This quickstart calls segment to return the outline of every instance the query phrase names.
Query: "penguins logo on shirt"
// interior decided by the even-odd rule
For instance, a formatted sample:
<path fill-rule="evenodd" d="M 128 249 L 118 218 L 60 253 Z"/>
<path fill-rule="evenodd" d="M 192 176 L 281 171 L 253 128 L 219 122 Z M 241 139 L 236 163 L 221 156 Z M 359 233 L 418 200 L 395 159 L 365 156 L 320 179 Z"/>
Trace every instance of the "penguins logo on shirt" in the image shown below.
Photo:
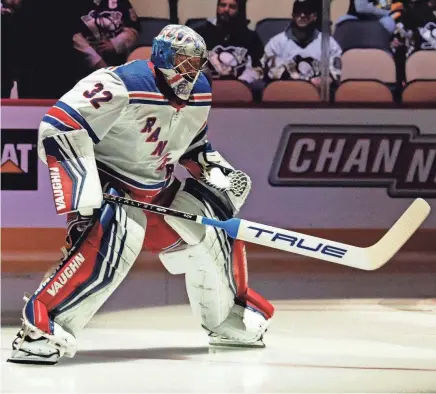
<path fill-rule="evenodd" d="M 219 45 L 212 49 L 209 54 L 209 60 L 215 71 L 217 76 L 232 76 L 236 78 L 240 76 L 244 71 L 246 67 L 249 62 L 248 50 L 246 48 L 230 46 L 226 47 Z"/>
<path fill-rule="evenodd" d="M 428 22 L 424 27 L 418 29 L 423 39 L 423 43 L 421 45 L 421 49 L 429 50 L 436 49 L 436 23 L 432 22 Z"/>
<path fill-rule="evenodd" d="M 122 12 L 118 11 L 104 11 L 100 12 L 93 10 L 88 13 L 90 14 L 81 17 L 82 20 L 97 40 L 98 39 L 112 38 L 119 34 L 122 27 Z"/>
<path fill-rule="evenodd" d="M 291 79 L 300 79 L 309 80 L 315 77 L 320 75 L 321 70 L 319 61 L 314 59 L 311 57 L 303 57 L 299 55 L 296 55 L 291 63 L 289 63 L 287 68 Z"/>

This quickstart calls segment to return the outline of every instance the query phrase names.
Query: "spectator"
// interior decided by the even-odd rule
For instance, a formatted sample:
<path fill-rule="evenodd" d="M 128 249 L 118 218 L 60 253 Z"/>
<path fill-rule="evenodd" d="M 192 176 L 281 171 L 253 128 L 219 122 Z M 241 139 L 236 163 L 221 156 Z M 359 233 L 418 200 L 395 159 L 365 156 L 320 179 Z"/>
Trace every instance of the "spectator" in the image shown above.
<path fill-rule="evenodd" d="M 73 24 L 76 18 L 74 12 L 75 2 L 60 2 L 56 0 L 13 0 L 3 2 L 4 6 L 10 3 L 21 5 L 15 15 L 2 14 L 2 22 L 7 21 L 3 17 L 15 17 L 10 20 L 12 27 L 4 37 L 9 39 L 2 41 L 6 48 L 2 48 L 2 54 L 10 53 L 8 59 L 2 58 L 2 68 L 7 64 L 13 61 L 14 71 L 13 79 L 17 80 L 18 98 L 49 98 L 54 99 L 59 97 L 67 90 L 71 89 L 77 80 L 75 71 L 76 67 L 74 50 L 72 46 Z M 6 95 L 9 88 L 2 88 L 2 94 Z"/>
<path fill-rule="evenodd" d="M 205 40 L 209 53 L 209 61 L 210 69 L 213 78 L 235 78 L 245 82 L 248 84 L 252 84 L 262 79 L 261 59 L 263 54 L 263 46 L 258 34 L 247 27 L 248 22 L 246 16 L 246 0 L 218 0 L 216 18 L 210 19 L 194 28 Z"/>
<path fill-rule="evenodd" d="M 103 67 L 119 65 L 126 62 L 129 51 L 134 44 L 139 34 L 140 27 L 138 18 L 129 1 L 129 0 L 88 0 L 82 3 L 83 7 L 80 11 L 80 21 L 78 31 L 73 35 L 74 47 L 83 55 L 84 65 L 84 74 Z"/>
<path fill-rule="evenodd" d="M 409 56 L 416 51 L 421 50 L 436 50 L 436 0 L 416 0 L 408 4 L 407 2 L 402 10 L 397 20 L 397 24 L 391 46 L 396 64 L 397 75 L 397 79 L 401 85 L 404 85 L 406 80 L 405 67 L 406 61 Z"/>
<path fill-rule="evenodd" d="M 414 0 L 409 6 L 405 8 L 398 20 L 397 27 L 394 34 L 393 47 L 394 53 L 403 49 L 407 56 L 415 51 L 420 50 L 436 50 L 436 0 Z"/>
<path fill-rule="evenodd" d="M 338 19 L 337 24 L 338 24 L 346 20 L 378 20 L 388 32 L 392 34 L 395 29 L 395 21 L 391 16 L 390 1 L 382 0 L 350 0 L 350 3 L 348 11 L 346 15 Z"/>
<path fill-rule="evenodd" d="M 10 98 L 14 82 L 18 80 L 19 54 L 19 43 L 17 40 L 20 34 L 20 11 L 22 3 L 21 0 L 4 0 L 1 4 L 1 25 L 2 37 L 12 37 L 15 39 L 4 39 L 2 44 L 1 53 L 2 60 L 1 61 L 2 70 L 1 75 L 1 98 Z"/>
<path fill-rule="evenodd" d="M 267 80 L 287 79 L 294 79 L 310 81 L 319 88 L 320 83 L 321 67 L 321 61 L 322 33 L 315 28 L 317 17 L 315 0 L 298 0 L 294 3 L 291 21 L 285 31 L 271 38 L 265 48 L 265 54 L 262 60 L 264 66 L 265 74 Z M 329 54 L 330 64 L 330 82 L 339 80 L 341 72 L 341 56 L 342 52 L 338 43 L 330 36 L 330 50 Z"/>
<path fill-rule="evenodd" d="M 429 0 L 427 1 L 416 1 L 413 8 L 413 22 L 408 23 L 412 26 L 415 25 L 415 48 L 418 50 L 436 50 L 436 0 Z"/>

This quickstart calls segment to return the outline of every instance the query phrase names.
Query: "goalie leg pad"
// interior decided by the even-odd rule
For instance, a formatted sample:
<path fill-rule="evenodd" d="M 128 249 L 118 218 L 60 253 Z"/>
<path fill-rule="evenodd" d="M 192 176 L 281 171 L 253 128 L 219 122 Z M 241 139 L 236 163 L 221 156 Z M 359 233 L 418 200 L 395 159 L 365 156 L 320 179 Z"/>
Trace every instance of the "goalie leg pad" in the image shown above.
<path fill-rule="evenodd" d="M 174 218 L 166 217 L 167 223 L 177 232 L 186 243 L 161 253 L 160 258 L 165 267 L 173 274 L 185 273 L 185 279 L 189 300 L 195 316 L 200 317 L 203 327 L 212 333 L 228 337 L 243 342 L 257 341 L 266 330 L 268 320 L 272 317 L 274 310 L 273 306 L 267 301 L 248 288 L 245 248 L 243 241 L 236 241 L 231 238 L 222 230 Z M 171 206 L 173 208 L 187 211 L 216 219 L 225 220 L 232 216 L 232 211 L 204 186 L 192 179 L 186 181 L 177 194 Z"/>
<path fill-rule="evenodd" d="M 56 324 L 74 336 L 84 327 L 124 279 L 141 250 L 145 232 L 146 218 L 142 210 L 106 202 L 94 218 L 94 223 L 87 228 L 56 269 L 41 285 L 26 303 L 23 312 L 24 324 L 40 335 L 50 338 L 56 335 Z M 109 193 L 119 195 L 114 189 L 109 189 Z"/>
<path fill-rule="evenodd" d="M 236 294 L 235 303 L 226 319 L 218 326 L 212 328 L 206 325 L 202 326 L 209 332 L 210 338 L 210 344 L 216 346 L 247 346 L 264 347 L 262 338 L 268 327 L 274 314 L 274 306 L 263 297 L 248 287 L 248 278 L 246 252 L 244 242 L 236 239 L 233 246 L 232 255 L 233 275 L 235 280 L 236 288 Z"/>
<path fill-rule="evenodd" d="M 189 177 L 182 183 L 171 204 L 170 208 L 178 210 L 184 210 L 194 214 L 211 217 L 212 216 L 225 220 L 233 217 L 233 210 L 231 205 L 216 195 L 215 192 L 206 187 L 196 180 Z M 197 223 L 169 216 L 165 216 L 165 220 L 182 238 L 188 245 L 197 245 L 204 237 L 207 227 Z"/>
<path fill-rule="evenodd" d="M 189 258 L 189 254 L 203 253 L 200 248 L 194 249 L 190 248 L 185 257 L 181 256 L 174 252 L 180 252 L 188 246 L 186 245 L 194 246 L 198 245 L 205 239 L 207 230 L 212 230 L 211 234 L 215 233 L 213 229 L 197 223 L 169 216 L 164 216 L 165 223 L 181 238 L 182 242 L 175 243 L 172 247 L 168 248 L 160 254 L 160 258 L 163 264 L 171 274 L 178 274 L 185 273 L 189 267 L 193 264 Z M 212 217 L 216 211 L 221 218 L 230 218 L 233 214 L 231 206 L 225 203 L 206 187 L 194 179 L 188 178 L 182 183 L 171 204 L 170 208 L 189 212 L 195 214 Z M 223 231 L 217 230 L 221 238 L 227 241 L 228 237 Z M 227 242 L 233 242 L 230 238 Z"/>
<path fill-rule="evenodd" d="M 267 319 L 271 319 L 274 314 L 274 306 L 262 296 L 252 289 L 248 287 L 248 281 L 247 258 L 245 242 L 240 240 L 235 240 L 232 253 L 233 273 L 235 279 L 237 291 L 236 297 L 251 309 L 264 315 Z"/>

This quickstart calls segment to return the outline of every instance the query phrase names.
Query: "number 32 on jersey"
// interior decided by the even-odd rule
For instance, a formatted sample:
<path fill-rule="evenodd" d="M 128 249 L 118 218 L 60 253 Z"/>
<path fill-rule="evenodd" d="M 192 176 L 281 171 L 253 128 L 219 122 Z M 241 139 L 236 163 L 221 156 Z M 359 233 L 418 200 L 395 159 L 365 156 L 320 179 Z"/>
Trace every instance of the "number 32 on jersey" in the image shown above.
<path fill-rule="evenodd" d="M 91 99 L 90 102 L 96 109 L 100 108 L 100 103 L 107 102 L 109 102 L 113 97 L 113 96 L 111 92 L 107 90 L 103 90 L 105 86 L 101 83 L 97 83 L 94 85 L 94 89 L 90 90 L 86 90 L 82 95 L 86 98 Z"/>

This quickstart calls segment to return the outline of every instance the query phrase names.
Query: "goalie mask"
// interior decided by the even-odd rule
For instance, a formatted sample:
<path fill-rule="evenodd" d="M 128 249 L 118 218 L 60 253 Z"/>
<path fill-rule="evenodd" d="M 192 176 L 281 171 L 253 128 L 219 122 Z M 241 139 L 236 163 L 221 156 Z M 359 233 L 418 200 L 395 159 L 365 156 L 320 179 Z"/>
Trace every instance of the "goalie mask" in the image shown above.
<path fill-rule="evenodd" d="M 180 25 L 167 25 L 153 41 L 151 60 L 156 67 L 162 72 L 168 84 L 180 99 L 187 100 L 199 76 L 207 61 L 207 49 L 203 38 L 197 33 L 189 27 Z"/>

